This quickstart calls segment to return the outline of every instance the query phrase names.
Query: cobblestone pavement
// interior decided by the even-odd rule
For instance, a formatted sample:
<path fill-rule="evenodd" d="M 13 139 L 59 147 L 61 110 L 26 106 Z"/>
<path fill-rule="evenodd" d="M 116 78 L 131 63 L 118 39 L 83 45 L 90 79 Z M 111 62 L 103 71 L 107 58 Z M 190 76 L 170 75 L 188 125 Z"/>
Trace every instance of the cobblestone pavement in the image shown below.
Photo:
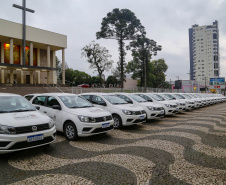
<path fill-rule="evenodd" d="M 112 131 L 108 133 L 87 138 L 82 138 L 78 141 L 74 142 L 67 141 L 62 135 L 57 134 L 57 141 L 49 146 L 27 150 L 0 156 L 0 185 L 5 184 L 12 184 L 16 185 L 25 184 L 98 184 L 104 184 L 108 185 L 113 184 L 196 184 L 226 184 L 226 103 L 222 103 L 169 117 L 156 121 Z"/>

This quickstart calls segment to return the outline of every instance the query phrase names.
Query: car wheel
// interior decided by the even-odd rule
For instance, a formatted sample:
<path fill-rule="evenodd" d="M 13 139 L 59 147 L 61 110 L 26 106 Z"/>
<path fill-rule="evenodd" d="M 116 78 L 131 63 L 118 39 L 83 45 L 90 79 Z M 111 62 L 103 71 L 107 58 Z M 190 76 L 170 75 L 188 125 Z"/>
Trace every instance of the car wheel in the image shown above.
<path fill-rule="evenodd" d="M 71 141 L 79 139 L 78 138 L 77 129 L 74 123 L 72 122 L 67 122 L 64 127 L 64 132 L 66 139 L 67 139 Z"/>
<path fill-rule="evenodd" d="M 114 128 L 117 129 L 123 128 L 122 127 L 122 121 L 120 117 L 121 116 L 115 115 L 113 115 L 114 124 Z"/>

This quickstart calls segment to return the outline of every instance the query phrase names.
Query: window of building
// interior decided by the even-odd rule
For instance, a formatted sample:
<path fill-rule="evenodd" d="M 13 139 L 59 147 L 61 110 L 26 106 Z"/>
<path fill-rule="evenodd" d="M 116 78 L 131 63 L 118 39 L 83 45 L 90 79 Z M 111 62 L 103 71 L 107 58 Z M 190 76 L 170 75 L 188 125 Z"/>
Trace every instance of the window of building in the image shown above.
<path fill-rule="evenodd" d="M 217 34 L 215 33 L 213 33 L 213 39 L 217 39 Z"/>

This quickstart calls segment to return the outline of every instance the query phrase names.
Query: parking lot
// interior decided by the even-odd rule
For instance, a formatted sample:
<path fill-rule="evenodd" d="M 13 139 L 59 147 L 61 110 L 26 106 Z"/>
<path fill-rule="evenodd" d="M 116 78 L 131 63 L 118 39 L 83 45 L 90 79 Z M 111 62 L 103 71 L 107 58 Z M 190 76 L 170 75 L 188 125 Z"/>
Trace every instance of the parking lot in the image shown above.
<path fill-rule="evenodd" d="M 108 133 L 86 138 L 80 138 L 79 141 L 67 141 L 62 134 L 58 134 L 56 142 L 48 146 L 2 155 L 0 157 L 0 185 L 5 184 L 226 184 L 226 103 L 222 103 L 211 106 L 170 116 L 156 121 L 150 121 L 141 125 L 137 125 L 130 127 L 125 127 L 120 130 L 114 130 Z"/>

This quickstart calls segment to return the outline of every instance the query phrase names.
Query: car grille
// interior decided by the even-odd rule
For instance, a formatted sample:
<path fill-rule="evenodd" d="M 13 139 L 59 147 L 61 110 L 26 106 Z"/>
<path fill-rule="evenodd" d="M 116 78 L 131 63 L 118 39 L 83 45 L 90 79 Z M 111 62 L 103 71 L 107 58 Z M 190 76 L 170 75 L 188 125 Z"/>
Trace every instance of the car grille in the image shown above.
<path fill-rule="evenodd" d="M 133 122 L 134 123 L 141 123 L 147 120 L 145 119 L 147 118 L 142 118 L 144 119 L 138 119 Z"/>
<path fill-rule="evenodd" d="M 103 128 L 97 128 L 90 133 L 99 133 L 108 131 L 113 129 L 113 125 L 109 126 L 111 127 Z"/>
<path fill-rule="evenodd" d="M 49 125 L 47 122 L 46 124 L 36 125 L 28 126 L 22 127 L 18 127 L 14 128 L 16 129 L 16 134 L 30 133 L 35 131 L 32 130 L 32 128 L 34 126 L 38 127 L 37 128 L 37 131 L 34 132 L 45 130 L 48 130 L 49 129 Z"/>
<path fill-rule="evenodd" d="M 154 110 L 159 111 L 164 110 L 164 108 L 162 107 L 154 107 Z"/>
<path fill-rule="evenodd" d="M 95 118 L 96 122 L 102 122 L 112 120 L 112 116 L 107 116 L 105 117 L 99 117 Z"/>
<path fill-rule="evenodd" d="M 1 141 L 0 143 L 0 147 L 5 147 L 11 142 L 5 141 Z"/>
<path fill-rule="evenodd" d="M 178 106 L 176 105 L 170 105 L 174 108 L 176 108 Z"/>
<path fill-rule="evenodd" d="M 143 110 L 141 111 L 132 111 L 132 114 L 135 115 L 140 115 L 145 114 L 147 113 Z"/>
<path fill-rule="evenodd" d="M 45 139 L 39 141 L 29 142 L 25 141 L 16 143 L 12 146 L 8 149 L 10 150 L 13 150 L 27 148 L 40 145 L 48 143 L 53 141 L 54 139 L 51 137 L 48 137 L 44 138 Z"/>

